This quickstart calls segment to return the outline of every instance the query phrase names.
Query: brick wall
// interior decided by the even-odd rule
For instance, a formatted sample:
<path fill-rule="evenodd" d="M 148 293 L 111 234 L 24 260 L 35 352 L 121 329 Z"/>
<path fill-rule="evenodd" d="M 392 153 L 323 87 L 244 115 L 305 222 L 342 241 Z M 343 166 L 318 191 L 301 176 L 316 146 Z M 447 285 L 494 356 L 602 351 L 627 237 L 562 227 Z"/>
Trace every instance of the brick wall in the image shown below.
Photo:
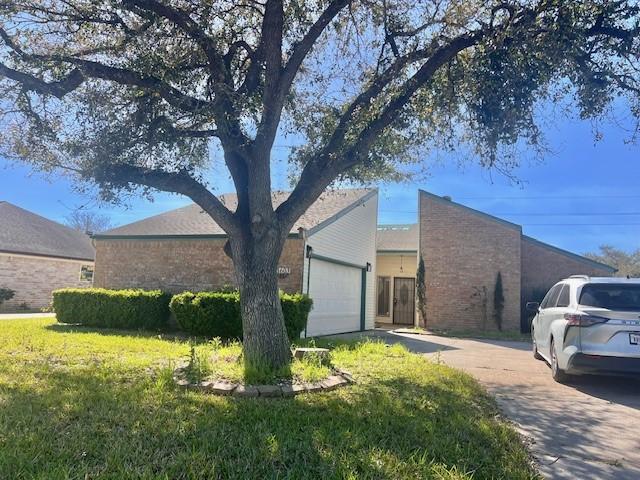
<path fill-rule="evenodd" d="M 31 256 L 7 254 L 1 253 L 0 258 L 0 287 L 12 289 L 16 292 L 14 298 L 0 305 L 0 312 L 16 312 L 22 309 L 21 305 L 25 303 L 28 310 L 37 310 L 49 306 L 51 301 L 51 292 L 56 289 L 67 287 L 91 287 L 91 281 L 80 281 L 80 272 L 82 265 L 93 265 L 91 261 L 85 262 L 70 260 Z"/>
<path fill-rule="evenodd" d="M 572 275 L 609 276 L 615 274 L 611 269 L 592 263 L 585 259 L 575 256 L 568 252 L 563 252 L 530 238 L 523 236 L 521 249 L 522 267 L 522 302 L 523 306 L 527 301 L 540 301 L 546 292 L 557 282 Z M 531 315 L 523 310 L 523 331 L 529 328 L 528 321 Z"/>
<path fill-rule="evenodd" d="M 223 249 L 226 239 L 220 239 L 159 239 L 155 240 L 137 239 L 104 239 L 96 240 L 96 263 L 94 285 L 98 287 L 111 288 L 131 288 L 160 289 L 171 292 L 213 290 L 236 284 L 232 262 L 224 253 Z M 303 250 L 304 240 L 290 237 L 286 242 L 279 265 L 290 267 L 290 274 L 279 281 L 280 288 L 288 292 L 299 292 L 302 284 Z"/>
<path fill-rule="evenodd" d="M 445 329 L 496 329 L 493 314 L 493 297 L 497 273 L 501 271 L 505 301 L 503 320 L 503 330 L 518 330 L 520 326 L 521 231 L 518 226 L 511 225 L 436 196 L 420 191 L 419 196 L 420 218 L 420 252 L 425 262 L 427 306 L 427 327 Z M 486 309 L 481 305 L 486 297 Z"/>

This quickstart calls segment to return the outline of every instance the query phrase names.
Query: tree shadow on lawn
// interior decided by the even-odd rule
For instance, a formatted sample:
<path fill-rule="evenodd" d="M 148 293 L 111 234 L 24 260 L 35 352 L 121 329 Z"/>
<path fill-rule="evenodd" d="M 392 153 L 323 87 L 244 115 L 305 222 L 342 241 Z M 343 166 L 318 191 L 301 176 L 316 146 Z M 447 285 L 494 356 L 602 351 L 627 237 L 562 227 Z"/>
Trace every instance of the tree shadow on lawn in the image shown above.
<path fill-rule="evenodd" d="M 53 323 L 44 327 L 47 330 L 60 333 L 88 333 L 97 334 L 105 336 L 131 337 L 138 338 L 159 338 L 166 340 L 192 341 L 196 343 L 203 343 L 209 340 L 203 337 L 193 337 L 175 329 L 149 330 L 140 329 L 136 330 L 121 329 L 87 326 L 80 324 Z"/>
<path fill-rule="evenodd" d="M 463 472 L 474 472 L 474 478 L 532 478 L 526 455 L 512 431 L 485 410 L 492 408 L 479 388 L 461 388 L 463 376 L 444 367 L 433 365 L 433 375 L 417 380 L 411 371 L 392 380 L 363 379 L 360 383 L 343 389 L 288 399 L 242 399 L 179 391 L 169 385 L 166 371 L 154 379 L 128 376 L 109 368 L 52 368 L 45 364 L 24 366 L 38 381 L 0 385 L 0 470 L 8 478 L 198 478 L 465 478 Z"/>

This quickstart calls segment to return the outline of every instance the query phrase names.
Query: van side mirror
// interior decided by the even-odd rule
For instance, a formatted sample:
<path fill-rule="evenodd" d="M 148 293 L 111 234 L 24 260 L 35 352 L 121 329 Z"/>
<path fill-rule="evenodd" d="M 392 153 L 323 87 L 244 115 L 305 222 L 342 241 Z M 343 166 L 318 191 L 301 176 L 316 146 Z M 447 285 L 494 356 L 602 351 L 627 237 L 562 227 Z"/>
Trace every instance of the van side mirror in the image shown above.
<path fill-rule="evenodd" d="M 527 302 L 526 305 L 526 309 L 529 311 L 534 312 L 538 312 L 540 308 L 540 306 L 539 302 Z"/>

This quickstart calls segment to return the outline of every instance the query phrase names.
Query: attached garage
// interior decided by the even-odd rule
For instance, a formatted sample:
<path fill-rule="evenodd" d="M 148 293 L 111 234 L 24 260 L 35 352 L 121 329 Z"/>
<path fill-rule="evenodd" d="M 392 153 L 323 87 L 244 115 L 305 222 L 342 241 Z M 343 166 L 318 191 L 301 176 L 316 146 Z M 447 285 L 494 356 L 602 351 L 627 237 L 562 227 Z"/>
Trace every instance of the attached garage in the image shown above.
<path fill-rule="evenodd" d="M 314 302 L 314 308 L 309 317 L 306 335 L 311 336 L 325 335 L 334 333 L 349 332 L 363 330 L 365 326 L 366 286 L 362 284 L 366 281 L 366 266 L 362 267 L 311 256 L 310 261 L 311 271 L 309 287 L 309 294 Z"/>

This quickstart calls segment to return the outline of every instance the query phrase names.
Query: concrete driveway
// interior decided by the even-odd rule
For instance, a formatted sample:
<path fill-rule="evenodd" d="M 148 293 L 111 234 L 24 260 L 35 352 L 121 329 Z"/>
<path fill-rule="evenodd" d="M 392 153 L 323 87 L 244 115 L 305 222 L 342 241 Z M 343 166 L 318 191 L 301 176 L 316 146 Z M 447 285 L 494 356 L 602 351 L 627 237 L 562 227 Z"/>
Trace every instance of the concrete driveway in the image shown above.
<path fill-rule="evenodd" d="M 581 376 L 569 385 L 562 385 L 553 381 L 546 362 L 533 360 L 529 344 L 520 342 L 446 338 L 432 335 L 399 334 L 377 330 L 360 335 L 378 337 L 388 343 L 401 342 L 411 350 L 468 372 L 478 379 L 496 399 L 504 414 L 515 422 L 526 438 L 544 476 L 551 479 L 640 480 L 640 380 Z"/>

